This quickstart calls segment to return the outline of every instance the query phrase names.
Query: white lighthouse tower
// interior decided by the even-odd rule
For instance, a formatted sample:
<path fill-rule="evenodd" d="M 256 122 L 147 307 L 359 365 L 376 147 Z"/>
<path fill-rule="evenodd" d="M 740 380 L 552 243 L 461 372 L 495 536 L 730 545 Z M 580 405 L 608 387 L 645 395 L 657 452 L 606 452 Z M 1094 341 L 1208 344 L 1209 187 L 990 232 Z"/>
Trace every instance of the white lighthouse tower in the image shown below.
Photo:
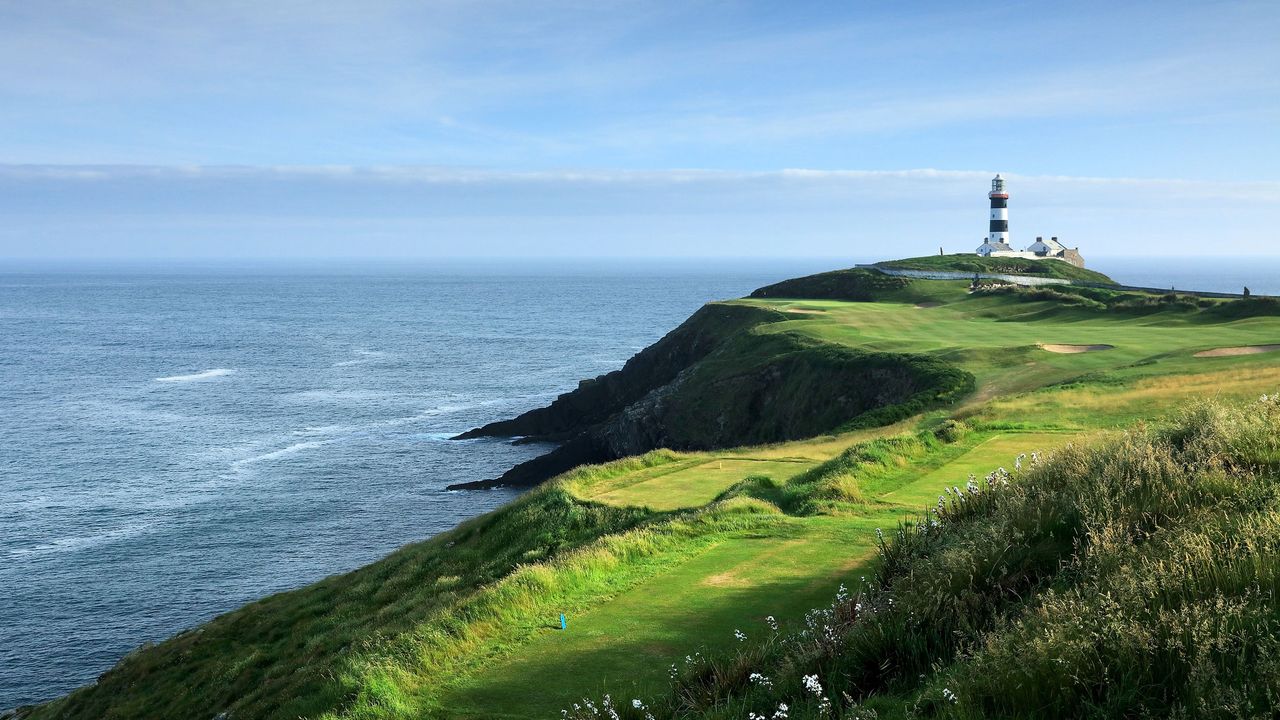
<path fill-rule="evenodd" d="M 993 178 L 988 196 L 990 202 L 988 235 L 977 249 L 976 254 L 983 257 L 1059 260 L 1084 268 L 1084 261 L 1077 248 L 1068 248 L 1055 237 L 1046 242 L 1041 236 L 1026 250 L 1016 251 L 1009 244 L 1008 221 L 1008 193 L 1005 186 L 1005 180 L 998 174 Z"/>
<path fill-rule="evenodd" d="M 1012 247 L 1008 243 L 1008 215 L 1007 204 L 1009 195 L 1005 187 L 1005 181 L 998 173 L 992 181 L 991 190 L 988 195 L 990 202 L 989 231 L 988 236 L 976 252 L 981 256 L 1006 255 L 1014 252 Z"/>
<path fill-rule="evenodd" d="M 992 181 L 992 189 L 988 196 L 990 200 L 990 217 L 988 243 L 994 245 L 1008 245 L 1008 211 L 1007 207 L 1009 195 L 1005 188 L 1005 182 L 998 173 Z"/>

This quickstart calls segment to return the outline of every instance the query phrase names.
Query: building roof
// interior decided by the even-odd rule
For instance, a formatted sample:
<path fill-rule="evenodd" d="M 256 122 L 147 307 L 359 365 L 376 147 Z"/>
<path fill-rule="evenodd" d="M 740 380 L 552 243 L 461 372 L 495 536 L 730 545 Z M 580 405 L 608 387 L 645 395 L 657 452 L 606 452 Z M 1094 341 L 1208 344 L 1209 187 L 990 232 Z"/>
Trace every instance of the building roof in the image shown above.
<path fill-rule="evenodd" d="M 1047 254 L 1051 255 L 1059 253 L 1065 249 L 1063 245 L 1055 240 L 1051 239 L 1046 240 L 1041 238 L 1029 246 L 1026 250 L 1039 254 Z"/>

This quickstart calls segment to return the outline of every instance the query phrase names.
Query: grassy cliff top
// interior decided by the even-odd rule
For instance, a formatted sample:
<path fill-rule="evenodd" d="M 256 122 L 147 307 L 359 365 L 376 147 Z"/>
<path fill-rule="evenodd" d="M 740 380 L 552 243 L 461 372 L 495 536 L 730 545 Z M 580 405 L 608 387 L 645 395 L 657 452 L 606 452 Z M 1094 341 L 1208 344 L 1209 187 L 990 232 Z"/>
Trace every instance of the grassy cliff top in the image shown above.
<path fill-rule="evenodd" d="M 917 257 L 878 263 L 880 265 L 905 269 L 966 272 L 976 272 L 1027 275 L 1111 284 L 1115 284 L 1114 280 L 1103 274 L 1089 269 L 1077 267 L 1064 261 L 1047 259 L 1043 260 L 1018 258 L 981 257 L 977 255 L 962 254 Z"/>
<path fill-rule="evenodd" d="M 915 281 L 864 271 L 840 271 L 772 286 L 775 290 L 733 302 L 771 320 L 746 329 L 736 342 L 796 339 L 849 351 L 919 356 L 972 373 L 978 388 L 958 404 L 921 411 L 888 427 L 864 427 L 786 443 L 698 452 L 663 451 L 573 470 L 498 510 L 362 569 L 258 601 L 128 657 L 95 684 L 29 713 L 40 718 L 226 717 L 231 718 L 546 718 L 588 695 L 612 692 L 623 717 L 638 718 L 629 699 L 642 697 L 664 717 L 739 718 L 789 703 L 793 718 L 821 716 L 795 675 L 817 673 L 834 702 L 849 697 L 875 705 L 881 718 L 902 717 L 913 703 L 939 715 L 1031 717 L 1047 706 L 1096 715 L 1165 716 L 1179 709 L 1183 687 L 1219 699 L 1252 703 L 1277 678 L 1274 616 L 1275 544 L 1249 549 L 1231 538 L 1276 538 L 1277 410 L 1259 411 L 1257 396 L 1280 390 L 1279 309 L 1262 301 L 1142 301 L 1108 289 L 968 291 L 965 281 Z M 812 608 L 825 612 L 839 585 L 864 591 L 863 576 L 877 584 L 863 597 L 911 604 L 882 627 L 838 622 L 841 642 L 867 652 L 769 656 L 798 646 L 772 641 L 806 629 Z M 974 475 L 1015 468 L 1017 454 L 1085 446 L 1009 479 L 1036 483 L 986 505 L 947 510 L 945 532 L 897 543 L 893 531 Z M 1209 396 L 1238 404 L 1241 410 L 1207 412 L 1154 433 L 1108 445 L 1121 429 L 1159 421 L 1173 406 Z M 772 375 L 774 363 L 739 363 L 727 375 Z M 1169 602 L 1149 618 L 1138 598 L 1156 596 Z M 891 537 L 890 567 L 874 532 L 879 527 Z M 708 394 L 692 405 L 710 412 L 718 401 Z M 752 671 L 771 677 L 770 690 L 748 679 Z M 725 322 L 741 313 L 709 313 L 710 321 Z M 777 368 L 782 385 L 798 374 Z"/>

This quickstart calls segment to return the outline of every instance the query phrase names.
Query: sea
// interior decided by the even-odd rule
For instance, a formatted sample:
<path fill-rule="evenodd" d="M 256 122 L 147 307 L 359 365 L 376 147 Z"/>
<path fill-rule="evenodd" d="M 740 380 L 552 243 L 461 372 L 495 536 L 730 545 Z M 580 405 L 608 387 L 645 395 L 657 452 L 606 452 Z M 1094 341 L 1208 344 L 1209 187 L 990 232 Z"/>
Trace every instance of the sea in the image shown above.
<path fill-rule="evenodd" d="M 548 449 L 499 439 L 449 440 L 466 429 L 543 405 L 587 378 L 616 369 L 709 300 L 737 297 L 777 280 L 853 264 L 847 259 L 350 262 L 0 262 L 0 709 L 51 699 L 92 681 L 132 649 L 167 637 L 254 599 L 360 566 L 513 499 L 516 490 L 449 492 L 449 483 L 489 478 Z M 1226 260 L 1116 258 L 1090 263 L 1124 283 L 1280 295 L 1280 258 Z"/>

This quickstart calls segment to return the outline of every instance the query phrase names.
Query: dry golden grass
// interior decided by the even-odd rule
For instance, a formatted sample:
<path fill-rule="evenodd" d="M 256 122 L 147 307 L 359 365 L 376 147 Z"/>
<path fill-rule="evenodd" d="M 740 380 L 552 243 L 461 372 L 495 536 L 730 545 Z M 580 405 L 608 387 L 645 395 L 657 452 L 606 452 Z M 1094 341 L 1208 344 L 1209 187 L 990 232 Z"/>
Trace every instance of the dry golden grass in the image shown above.
<path fill-rule="evenodd" d="M 1093 385 L 1035 392 L 991 400 L 977 410 L 976 415 L 986 418 L 1059 426 L 1097 427 L 1112 426 L 1117 423 L 1159 417 L 1178 404 L 1194 398 L 1208 398 L 1226 401 L 1238 401 L 1277 391 L 1280 386 L 1280 366 L 1242 368 L 1203 373 L 1172 375 L 1140 379 L 1127 386 Z"/>

